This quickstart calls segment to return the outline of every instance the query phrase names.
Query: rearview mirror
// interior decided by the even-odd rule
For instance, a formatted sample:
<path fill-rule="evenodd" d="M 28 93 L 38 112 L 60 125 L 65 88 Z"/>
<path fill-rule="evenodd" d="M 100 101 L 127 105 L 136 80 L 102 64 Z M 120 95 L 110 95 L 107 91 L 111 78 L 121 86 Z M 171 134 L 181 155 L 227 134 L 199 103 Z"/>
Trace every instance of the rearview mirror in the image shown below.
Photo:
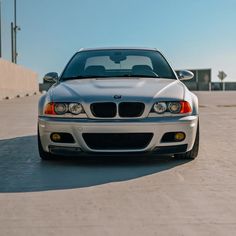
<path fill-rule="evenodd" d="M 58 77 L 59 78 L 57 73 L 55 72 L 52 72 L 48 73 L 44 76 L 43 81 L 45 82 L 52 83 L 56 83 L 58 81 Z"/>
<path fill-rule="evenodd" d="M 122 62 L 120 61 L 123 61 L 127 59 L 127 57 L 120 52 L 116 52 L 108 58 L 110 58 L 110 61 L 111 59 L 114 63 L 118 64 Z"/>
<path fill-rule="evenodd" d="M 185 70 L 181 70 L 183 71 L 179 71 L 178 74 L 178 78 L 181 80 L 189 80 L 193 78 L 194 76 L 194 75 L 191 71 Z"/>

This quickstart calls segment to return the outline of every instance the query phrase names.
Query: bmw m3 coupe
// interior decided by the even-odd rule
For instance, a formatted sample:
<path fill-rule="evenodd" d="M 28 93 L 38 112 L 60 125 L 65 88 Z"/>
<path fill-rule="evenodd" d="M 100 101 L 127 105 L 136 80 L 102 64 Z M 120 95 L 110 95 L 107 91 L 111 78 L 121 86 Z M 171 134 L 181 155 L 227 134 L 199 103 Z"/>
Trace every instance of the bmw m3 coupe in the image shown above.
<path fill-rule="evenodd" d="M 60 76 L 54 72 L 46 74 L 43 80 L 54 83 L 47 93 L 40 98 L 38 117 L 38 143 L 39 153 L 42 159 L 50 159 L 60 155 L 67 156 L 76 156 L 131 155 L 156 155 L 165 154 L 180 158 L 194 159 L 198 155 L 199 141 L 199 125 L 198 98 L 180 81 L 191 79 L 194 75 L 189 71 L 180 71 L 177 75 L 159 50 L 147 48 L 96 48 L 94 49 L 80 49 L 71 59 Z"/>

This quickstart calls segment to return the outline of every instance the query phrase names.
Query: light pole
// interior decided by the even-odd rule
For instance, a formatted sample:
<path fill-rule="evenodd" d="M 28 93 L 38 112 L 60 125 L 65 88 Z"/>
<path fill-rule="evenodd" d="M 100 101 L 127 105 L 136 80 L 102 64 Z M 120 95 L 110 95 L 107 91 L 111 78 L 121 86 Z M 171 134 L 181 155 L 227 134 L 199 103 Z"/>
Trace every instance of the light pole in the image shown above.
<path fill-rule="evenodd" d="M 0 0 L 0 59 L 2 56 L 2 22 L 1 21 L 2 21 L 1 17 L 2 19 L 1 8 L 1 2 Z"/>
<path fill-rule="evenodd" d="M 14 63 L 17 63 L 17 58 L 18 54 L 17 51 L 17 33 L 18 29 L 20 32 L 20 28 L 21 27 L 17 26 L 17 7 L 16 0 L 14 0 L 14 41 L 13 39 L 14 43 Z"/>
<path fill-rule="evenodd" d="M 15 57 L 14 42 L 14 24 L 15 23 L 11 22 L 11 53 L 12 63 L 15 63 Z"/>
<path fill-rule="evenodd" d="M 16 0 L 14 0 L 14 62 L 17 63 L 17 35 L 16 37 L 17 31 L 16 16 Z"/>

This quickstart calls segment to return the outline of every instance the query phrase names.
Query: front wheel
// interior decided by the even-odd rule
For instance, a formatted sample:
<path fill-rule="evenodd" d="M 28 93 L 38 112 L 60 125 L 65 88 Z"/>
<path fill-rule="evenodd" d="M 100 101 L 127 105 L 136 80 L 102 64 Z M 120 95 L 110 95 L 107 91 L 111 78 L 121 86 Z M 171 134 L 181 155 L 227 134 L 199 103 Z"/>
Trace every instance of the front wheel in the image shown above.
<path fill-rule="evenodd" d="M 199 146 L 199 142 L 200 132 L 199 123 L 198 121 L 197 131 L 195 140 L 193 148 L 189 151 L 185 153 L 177 154 L 176 154 L 173 156 L 177 159 L 192 159 L 192 160 L 196 158 L 198 156 Z"/>

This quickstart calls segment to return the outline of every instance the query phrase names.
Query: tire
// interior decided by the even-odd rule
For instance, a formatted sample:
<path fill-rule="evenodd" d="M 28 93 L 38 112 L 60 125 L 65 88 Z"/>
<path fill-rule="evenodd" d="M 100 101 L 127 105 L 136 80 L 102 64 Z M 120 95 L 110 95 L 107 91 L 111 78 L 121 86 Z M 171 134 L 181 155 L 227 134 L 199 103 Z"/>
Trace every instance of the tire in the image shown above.
<path fill-rule="evenodd" d="M 185 153 L 177 154 L 176 154 L 173 156 L 177 159 L 187 159 L 191 160 L 195 159 L 198 155 L 199 147 L 199 140 L 200 134 L 199 121 L 198 123 L 196 137 L 195 139 L 193 148 L 189 151 Z"/>
<path fill-rule="evenodd" d="M 42 160 L 51 160 L 55 158 L 56 157 L 52 154 L 48 152 L 46 152 L 44 151 L 42 146 L 40 137 L 39 132 L 39 127 L 38 129 L 37 135 L 38 141 L 38 146 L 39 156 L 40 156 Z"/>

